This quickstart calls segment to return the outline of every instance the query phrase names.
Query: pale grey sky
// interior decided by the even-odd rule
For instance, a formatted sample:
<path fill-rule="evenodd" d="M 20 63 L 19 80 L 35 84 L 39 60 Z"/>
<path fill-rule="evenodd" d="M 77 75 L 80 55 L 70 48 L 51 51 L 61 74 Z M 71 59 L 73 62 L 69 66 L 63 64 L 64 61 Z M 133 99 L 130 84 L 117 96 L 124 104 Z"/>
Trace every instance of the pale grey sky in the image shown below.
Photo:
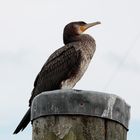
<path fill-rule="evenodd" d="M 0 0 L 0 63 L 1 67 L 0 72 L 0 80 L 1 86 L 0 85 L 1 96 L 0 101 L 1 105 L 0 108 L 0 139 L 6 140 L 8 139 L 12 140 L 23 139 L 31 139 L 31 126 L 21 134 L 15 136 L 11 136 L 13 131 L 25 113 L 28 106 L 28 100 L 30 96 L 34 80 L 37 74 L 51 53 L 63 45 L 62 36 L 64 26 L 68 23 L 72 21 L 82 20 L 88 22 L 100 21 L 103 23 L 85 32 L 88 33 L 94 37 L 96 41 L 97 47 L 95 55 L 87 71 L 82 79 L 74 88 L 88 90 L 93 90 L 115 94 L 125 99 L 127 103 L 131 105 L 131 117 L 130 130 L 128 134 L 128 140 L 133 140 L 137 138 L 138 134 L 138 129 L 140 129 L 137 124 L 140 123 L 140 113 L 139 108 L 140 104 L 139 100 L 140 96 L 140 58 L 139 54 L 140 50 L 140 20 L 139 15 L 140 11 L 139 7 L 140 3 L 139 0 L 115 0 L 117 1 L 109 0 L 88 0 L 84 1 L 80 0 L 72 0 L 68 1 L 64 0 L 12 0 Z"/>

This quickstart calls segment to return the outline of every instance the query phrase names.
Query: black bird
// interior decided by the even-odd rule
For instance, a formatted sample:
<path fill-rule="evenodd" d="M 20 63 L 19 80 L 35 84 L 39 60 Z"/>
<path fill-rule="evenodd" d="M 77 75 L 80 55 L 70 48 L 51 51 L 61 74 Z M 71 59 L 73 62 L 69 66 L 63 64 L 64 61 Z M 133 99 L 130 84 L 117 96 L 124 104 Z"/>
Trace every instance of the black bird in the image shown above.
<path fill-rule="evenodd" d="M 31 97 L 29 101 L 29 106 L 31 106 L 32 101 L 34 97 L 44 91 L 48 91 L 52 90 L 68 88 L 73 88 L 75 85 L 81 78 L 85 72 L 92 58 L 96 48 L 95 40 L 89 35 L 87 34 L 82 34 L 85 30 L 95 25 L 100 24 L 100 22 L 96 22 L 88 24 L 82 21 L 77 21 L 79 22 L 72 22 L 66 25 L 64 29 L 63 37 L 63 41 L 65 45 L 54 52 L 48 59 L 37 76 L 35 82 L 34 81 L 34 86 Z M 16 134 L 20 131 L 24 130 L 24 129 L 28 124 L 30 121 L 30 107 L 29 109 L 19 124 L 14 132 L 14 134 Z"/>

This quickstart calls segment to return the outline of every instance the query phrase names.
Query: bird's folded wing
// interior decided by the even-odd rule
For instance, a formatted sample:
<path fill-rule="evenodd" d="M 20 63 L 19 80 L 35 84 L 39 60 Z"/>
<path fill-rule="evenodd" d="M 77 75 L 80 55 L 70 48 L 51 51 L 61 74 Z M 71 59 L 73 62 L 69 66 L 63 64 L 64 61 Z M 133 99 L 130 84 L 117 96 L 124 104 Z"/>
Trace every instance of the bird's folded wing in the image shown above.
<path fill-rule="evenodd" d="M 78 70 L 81 58 L 81 55 L 80 50 L 76 50 L 75 47 L 71 46 L 71 47 L 64 46 L 64 47 L 57 50 L 52 54 L 42 68 L 36 79 L 34 83 L 34 88 L 32 94 L 31 101 L 33 97 L 42 92 L 45 91 L 59 89 L 62 81 L 69 78 L 73 72 Z"/>

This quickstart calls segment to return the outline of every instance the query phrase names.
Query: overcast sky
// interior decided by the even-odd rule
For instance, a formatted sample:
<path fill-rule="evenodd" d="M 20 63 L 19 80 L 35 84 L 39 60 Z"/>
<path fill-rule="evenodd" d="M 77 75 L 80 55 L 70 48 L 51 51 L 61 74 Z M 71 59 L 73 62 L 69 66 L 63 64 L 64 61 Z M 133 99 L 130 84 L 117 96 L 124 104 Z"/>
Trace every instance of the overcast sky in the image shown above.
<path fill-rule="evenodd" d="M 140 50 L 140 19 L 139 15 L 140 11 L 140 0 L 63 0 L 0 0 L 0 80 L 0 93 L 1 96 L 0 101 L 0 139 L 3 140 L 31 140 L 31 125 L 23 132 L 15 136 L 11 134 L 25 113 L 28 107 L 28 102 L 32 90 L 35 77 L 51 53 L 63 45 L 62 35 L 64 26 L 69 22 L 82 20 L 88 22 L 100 21 L 103 23 L 85 32 L 93 36 L 95 38 L 97 46 L 96 52 L 92 61 L 88 69 L 83 78 L 79 81 L 75 87 L 76 89 L 90 90 L 110 93 L 115 94 L 123 98 L 131 107 L 131 114 L 130 129 L 128 133 L 128 140 L 134 140 L 139 139 L 140 121 L 140 112 L 139 108 L 140 104 L 139 97 L 140 99 L 140 58 L 139 54 Z"/>

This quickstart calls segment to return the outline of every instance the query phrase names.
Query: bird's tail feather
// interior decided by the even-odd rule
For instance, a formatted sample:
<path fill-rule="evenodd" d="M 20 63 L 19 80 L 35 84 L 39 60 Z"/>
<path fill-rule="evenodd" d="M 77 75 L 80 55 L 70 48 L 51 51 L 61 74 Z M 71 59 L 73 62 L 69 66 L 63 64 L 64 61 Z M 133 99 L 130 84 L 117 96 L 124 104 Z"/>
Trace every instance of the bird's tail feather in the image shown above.
<path fill-rule="evenodd" d="M 28 109 L 28 110 L 19 124 L 15 130 L 13 134 L 17 134 L 19 131 L 23 131 L 26 126 L 27 126 L 30 121 L 30 109 Z"/>

